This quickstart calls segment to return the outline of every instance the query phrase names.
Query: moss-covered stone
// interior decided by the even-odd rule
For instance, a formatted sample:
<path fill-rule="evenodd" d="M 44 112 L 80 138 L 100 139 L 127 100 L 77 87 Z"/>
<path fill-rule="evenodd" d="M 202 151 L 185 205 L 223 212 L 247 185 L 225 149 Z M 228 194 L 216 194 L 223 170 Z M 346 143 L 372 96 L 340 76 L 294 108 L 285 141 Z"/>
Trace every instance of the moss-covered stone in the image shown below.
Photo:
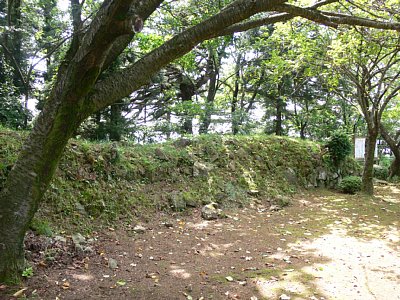
<path fill-rule="evenodd" d="M 318 144 L 291 138 L 261 135 L 257 136 L 227 136 L 205 135 L 186 140 L 186 143 L 171 142 L 160 144 L 139 145 L 125 142 L 119 143 L 95 143 L 79 140 L 71 140 L 50 187 L 45 196 L 45 202 L 38 214 L 38 218 L 51 219 L 52 227 L 66 229 L 72 224 L 86 230 L 92 226 L 113 221 L 117 219 L 129 222 L 138 217 L 144 218 L 159 210 L 183 210 L 189 207 L 200 206 L 206 203 L 217 202 L 222 208 L 244 206 L 256 198 L 261 202 L 284 199 L 281 205 L 287 205 L 286 197 L 298 189 L 309 186 L 310 178 L 319 179 L 316 170 L 325 170 L 329 169 L 321 155 L 321 150 Z M 0 188 L 7 174 L 7 168 L 11 167 L 16 158 L 16 153 L 25 134 L 6 130 L 0 130 L 0 141 L 3 145 L 0 150 Z M 288 178 L 288 170 L 293 176 L 297 179 Z M 323 176 L 323 180 L 329 180 Z"/>

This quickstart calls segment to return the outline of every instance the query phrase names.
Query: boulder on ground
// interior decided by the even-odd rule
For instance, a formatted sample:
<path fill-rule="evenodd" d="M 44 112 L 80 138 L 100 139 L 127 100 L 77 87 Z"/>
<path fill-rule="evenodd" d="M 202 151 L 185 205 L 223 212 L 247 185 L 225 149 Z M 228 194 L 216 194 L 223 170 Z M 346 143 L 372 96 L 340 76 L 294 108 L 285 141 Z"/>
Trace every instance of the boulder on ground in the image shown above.
<path fill-rule="evenodd" d="M 204 206 L 203 207 L 201 213 L 202 218 L 206 220 L 214 220 L 220 218 L 222 214 L 222 210 L 218 208 L 218 204 L 214 202 L 211 203 Z"/>

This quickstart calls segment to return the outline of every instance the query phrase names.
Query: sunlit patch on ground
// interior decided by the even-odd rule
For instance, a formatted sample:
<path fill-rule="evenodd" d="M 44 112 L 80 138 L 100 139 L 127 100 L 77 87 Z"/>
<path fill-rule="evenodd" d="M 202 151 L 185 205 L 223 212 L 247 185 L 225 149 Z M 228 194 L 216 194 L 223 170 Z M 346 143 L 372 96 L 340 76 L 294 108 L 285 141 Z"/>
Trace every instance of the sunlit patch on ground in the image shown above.
<path fill-rule="evenodd" d="M 226 252 L 226 250 L 234 245 L 234 243 L 220 244 L 216 244 L 210 243 L 207 245 L 203 246 L 203 247 L 199 252 L 201 255 L 206 256 L 215 257 L 224 256 Z"/>
<path fill-rule="evenodd" d="M 92 275 L 88 274 L 73 274 L 72 277 L 73 278 L 77 280 L 84 281 L 89 281 L 94 279 L 94 277 Z"/>
<path fill-rule="evenodd" d="M 316 277 L 315 283 L 322 293 L 334 299 L 387 299 L 389 294 L 391 299 L 400 299 L 400 287 L 399 283 L 400 273 L 400 256 L 389 247 L 385 241 L 375 239 L 367 241 L 353 237 L 347 236 L 345 231 L 337 230 L 330 234 L 321 237 L 308 244 L 304 244 L 303 248 L 310 251 L 314 255 L 320 255 L 331 260 L 330 262 L 323 264 L 317 264 L 303 268 L 304 271 Z"/>
<path fill-rule="evenodd" d="M 191 277 L 191 274 L 186 271 L 185 269 L 177 267 L 178 266 L 171 266 L 170 274 L 175 277 L 182 279 L 187 279 Z"/>
<path fill-rule="evenodd" d="M 400 202 L 400 186 L 398 185 L 387 185 L 389 186 L 380 187 L 377 191 L 376 197 L 387 202 L 389 202 L 399 204 Z"/>
<path fill-rule="evenodd" d="M 400 299 L 400 255 L 390 247 L 385 240 L 379 239 L 366 240 L 359 238 L 348 236 L 344 229 L 333 229 L 331 233 L 310 241 L 288 245 L 290 250 L 322 260 L 322 262 L 314 263 L 296 270 L 285 270 L 280 278 L 266 280 L 258 277 L 256 284 L 260 294 L 269 299 L 284 293 L 291 295 L 293 299 L 309 299 L 315 297 L 314 299 L 334 299 L 349 300 L 358 299 L 362 300 L 377 299 Z M 393 230 L 386 233 L 387 240 L 393 242 L 399 241 L 399 233 Z M 281 258 L 281 254 L 276 257 Z"/>
<path fill-rule="evenodd" d="M 290 296 L 291 300 L 300 299 L 332 299 L 345 300 L 400 299 L 400 247 L 399 216 L 400 190 L 398 186 L 377 187 L 377 198 L 372 198 L 356 195 L 343 198 L 335 194 L 330 195 L 326 192 L 319 198 L 324 202 L 315 204 L 308 204 L 309 210 L 302 215 L 294 222 L 290 222 L 283 228 L 277 231 L 286 236 L 287 230 L 293 231 L 294 240 L 284 248 L 277 251 L 270 256 L 271 262 L 278 262 L 281 266 L 277 269 L 279 276 L 260 276 L 255 279 L 255 284 L 261 296 L 267 299 L 277 299 L 283 294 Z M 286 264 L 293 255 L 301 259 L 291 259 L 294 264 Z M 305 218 L 308 222 L 299 222 Z"/>
<path fill-rule="evenodd" d="M 188 227 L 191 228 L 197 229 L 200 230 L 204 229 L 208 227 L 210 223 L 209 221 L 201 221 L 203 222 L 196 223 L 192 224 L 194 223 L 188 223 Z"/>

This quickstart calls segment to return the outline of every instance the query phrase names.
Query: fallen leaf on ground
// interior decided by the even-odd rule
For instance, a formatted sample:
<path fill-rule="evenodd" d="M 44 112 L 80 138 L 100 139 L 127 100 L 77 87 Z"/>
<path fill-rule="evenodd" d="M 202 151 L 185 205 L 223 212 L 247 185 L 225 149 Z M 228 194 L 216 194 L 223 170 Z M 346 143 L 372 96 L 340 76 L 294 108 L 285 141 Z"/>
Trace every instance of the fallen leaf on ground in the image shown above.
<path fill-rule="evenodd" d="M 122 286 L 126 285 L 126 282 L 123 280 L 118 280 L 117 283 L 117 285 Z"/>
<path fill-rule="evenodd" d="M 28 290 L 28 288 L 24 288 L 20 290 L 13 294 L 14 295 L 12 296 L 17 298 L 23 295 L 26 290 Z"/>
<path fill-rule="evenodd" d="M 70 287 L 70 283 L 66 281 L 66 282 L 63 283 L 62 288 L 64 289 L 68 289 Z"/>

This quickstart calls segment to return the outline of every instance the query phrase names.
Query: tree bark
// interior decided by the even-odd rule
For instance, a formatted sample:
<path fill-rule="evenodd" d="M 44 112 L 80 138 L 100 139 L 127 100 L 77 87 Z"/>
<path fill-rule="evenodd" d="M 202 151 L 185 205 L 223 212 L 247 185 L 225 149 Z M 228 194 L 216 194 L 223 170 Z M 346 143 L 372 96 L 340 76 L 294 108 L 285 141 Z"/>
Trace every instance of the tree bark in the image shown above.
<path fill-rule="evenodd" d="M 364 168 L 362 176 L 362 190 L 365 194 L 369 195 L 373 195 L 374 190 L 373 181 L 373 170 L 375 151 L 375 147 L 378 135 L 378 131 L 374 128 L 369 128 L 368 133 L 365 144 L 365 157 Z"/>
<path fill-rule="evenodd" d="M 217 90 L 218 73 L 219 67 L 221 60 L 221 56 L 219 52 L 217 58 L 215 52 L 211 47 L 208 51 L 208 64 L 207 71 L 209 79 L 209 83 L 207 95 L 206 99 L 204 115 L 202 115 L 199 131 L 200 134 L 204 134 L 208 133 L 209 127 L 211 123 L 213 109 L 214 107 L 214 102 Z"/>
<path fill-rule="evenodd" d="M 189 103 L 193 100 L 192 99 L 195 94 L 195 87 L 193 83 L 191 82 L 189 78 L 183 78 L 183 79 L 179 86 L 180 94 L 179 94 L 183 103 Z M 182 128 L 181 129 L 183 134 L 193 134 L 193 115 L 191 111 L 185 108 L 184 113 Z"/>
<path fill-rule="evenodd" d="M 121 108 L 121 104 L 116 103 L 118 104 L 115 104 L 111 105 L 110 110 L 110 120 L 109 137 L 111 141 L 119 141 L 121 140 L 122 130 L 121 125 L 122 127 L 123 118 L 121 114 L 122 113 Z"/>
<path fill-rule="evenodd" d="M 385 127 L 384 127 L 382 123 L 380 127 L 382 138 L 386 141 L 389 146 L 395 157 L 395 159 L 393 160 L 389 169 L 389 178 L 391 178 L 395 176 L 400 176 L 400 145 L 395 141 L 397 140 L 393 139 L 387 131 Z"/>
<path fill-rule="evenodd" d="M 26 141 L 17 161 L 8 176 L 3 189 L 0 194 L 0 282 L 13 281 L 20 276 L 24 261 L 23 242 L 24 236 L 45 192 L 49 185 L 61 156 L 68 141 L 86 116 L 85 112 L 90 109 L 85 104 L 86 96 L 96 81 L 100 70 L 110 46 L 117 37 L 126 30 L 125 24 L 121 24 L 121 18 L 126 18 L 130 3 L 120 0 L 103 5 L 87 32 L 80 47 L 71 47 L 67 53 L 65 60 L 60 66 L 55 86 L 36 122 L 34 128 Z M 108 30 L 101 30 L 104 26 Z"/>
<path fill-rule="evenodd" d="M 217 81 L 217 74 L 215 70 L 214 70 L 211 75 L 208 90 L 205 106 L 205 109 L 204 114 L 202 118 L 200 126 L 199 131 L 200 134 L 204 134 L 208 133 L 209 127 L 211 123 L 213 109 L 214 107 L 214 101 L 216 93 Z"/>
<path fill-rule="evenodd" d="M 240 79 L 240 70 L 242 57 L 240 52 L 239 54 L 235 65 L 235 86 L 233 92 L 231 106 L 231 116 L 232 122 L 231 120 L 232 128 L 232 133 L 235 135 L 239 133 L 239 125 L 238 106 L 239 85 Z"/>
<path fill-rule="evenodd" d="M 275 134 L 279 136 L 282 136 L 283 134 L 283 124 L 282 126 L 283 120 L 283 111 L 285 104 L 283 100 L 282 100 L 280 96 L 278 96 L 276 103 L 276 111 L 275 130 Z"/>

